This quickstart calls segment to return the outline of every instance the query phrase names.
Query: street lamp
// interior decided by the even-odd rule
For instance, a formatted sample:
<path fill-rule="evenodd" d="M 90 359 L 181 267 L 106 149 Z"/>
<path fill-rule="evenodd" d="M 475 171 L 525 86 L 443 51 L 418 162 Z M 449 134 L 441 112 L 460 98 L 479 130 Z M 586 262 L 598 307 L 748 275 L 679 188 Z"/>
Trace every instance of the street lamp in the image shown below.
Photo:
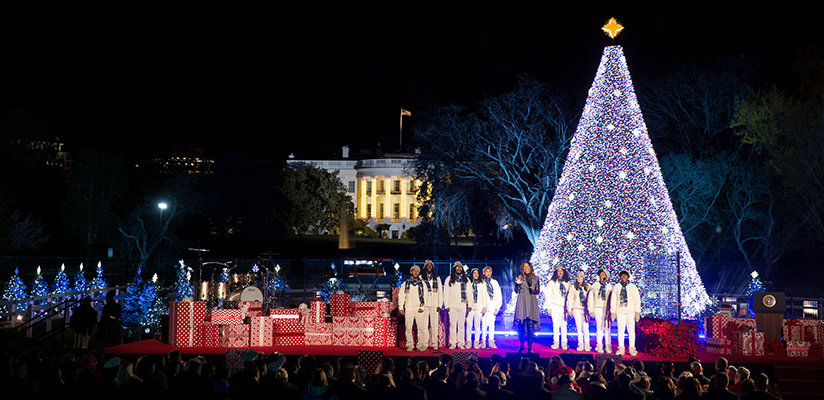
<path fill-rule="evenodd" d="M 168 204 L 165 202 L 158 202 L 157 205 L 160 211 L 160 221 L 162 224 L 162 216 L 164 211 L 168 208 Z"/>

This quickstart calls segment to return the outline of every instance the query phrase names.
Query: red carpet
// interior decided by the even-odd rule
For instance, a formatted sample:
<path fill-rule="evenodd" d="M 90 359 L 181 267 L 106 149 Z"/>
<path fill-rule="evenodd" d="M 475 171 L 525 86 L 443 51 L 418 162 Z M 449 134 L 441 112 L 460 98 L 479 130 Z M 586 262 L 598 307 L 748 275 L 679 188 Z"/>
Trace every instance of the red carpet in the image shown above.
<path fill-rule="evenodd" d="M 436 357 L 440 354 L 432 351 L 422 352 L 408 352 L 401 348 L 393 347 L 359 347 L 323 346 L 278 346 L 276 347 L 248 347 L 257 351 L 268 353 L 277 351 L 287 355 L 297 355 L 312 354 L 316 356 L 357 356 L 359 350 L 382 350 L 385 356 L 400 357 L 414 355 L 428 357 Z M 179 348 L 164 343 L 155 339 L 149 339 L 136 342 L 110 347 L 103 350 L 106 354 L 118 355 L 129 354 L 164 354 L 176 349 L 185 354 L 226 354 L 226 348 L 198 347 Z M 824 360 L 817 358 L 803 358 L 780 356 L 758 356 L 724 355 L 733 365 L 742 364 L 767 364 L 785 366 L 821 366 Z M 516 352 L 519 344 L 517 338 L 504 336 L 497 339 L 498 349 L 492 350 L 450 350 L 442 347 L 443 352 L 450 353 L 454 351 L 477 351 L 479 357 L 488 357 L 494 354 L 502 354 Z M 552 340 L 548 338 L 533 345 L 533 352 L 539 353 L 542 358 L 547 358 L 561 354 L 561 350 L 552 350 L 549 346 Z M 625 354 L 624 359 L 628 360 L 638 358 L 645 362 L 655 362 L 663 360 L 640 352 L 636 358 Z M 706 363 L 713 363 L 719 356 L 715 354 L 702 353 L 699 358 Z M 595 355 L 594 352 L 585 353 L 572 350 L 565 354 Z M 685 362 L 685 359 L 672 359 L 671 361 Z"/>

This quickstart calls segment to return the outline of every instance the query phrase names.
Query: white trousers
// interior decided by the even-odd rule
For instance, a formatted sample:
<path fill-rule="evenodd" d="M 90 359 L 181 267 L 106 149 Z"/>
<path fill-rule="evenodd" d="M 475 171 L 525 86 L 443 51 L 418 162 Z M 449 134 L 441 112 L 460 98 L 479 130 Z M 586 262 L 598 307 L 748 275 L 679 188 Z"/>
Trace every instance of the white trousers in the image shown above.
<path fill-rule="evenodd" d="M 450 346 L 457 345 L 463 347 L 465 344 L 465 331 L 466 315 L 467 315 L 465 302 L 458 305 L 453 305 L 449 307 L 449 342 Z"/>
<path fill-rule="evenodd" d="M 634 314 L 617 314 L 618 334 L 618 348 L 624 348 L 625 329 L 628 333 L 629 337 L 629 348 L 634 350 L 636 337 L 635 330 L 635 323 Z"/>
<path fill-rule="evenodd" d="M 479 343 L 482 334 L 481 329 L 481 320 L 483 315 L 480 310 L 473 309 L 468 312 L 466 322 L 466 341 L 468 345 L 473 343 L 473 329 L 474 331 L 474 343 Z"/>
<path fill-rule="evenodd" d="M 584 309 L 573 309 L 573 315 L 576 326 L 577 335 L 578 341 L 578 345 L 580 348 L 587 349 L 590 347 L 589 340 L 589 321 Z"/>
<path fill-rule="evenodd" d="M 603 345 L 604 350 L 611 349 L 611 321 L 607 317 L 605 308 L 594 308 L 595 319 L 596 323 L 596 347 Z"/>
<path fill-rule="evenodd" d="M 425 311 L 424 313 L 426 316 L 424 322 L 424 327 L 426 327 L 428 320 L 428 346 L 430 346 L 434 349 L 439 349 L 439 321 L 440 317 L 439 314 L 438 307 L 425 307 Z M 421 340 L 419 335 L 419 342 L 422 343 L 427 344 L 427 343 Z"/>
<path fill-rule="evenodd" d="M 405 329 L 407 348 L 413 348 L 414 344 L 412 330 L 413 332 L 413 321 L 416 325 L 417 329 L 417 336 L 418 340 L 417 347 L 419 349 L 425 350 L 428 342 L 428 331 L 426 328 L 428 321 L 428 316 L 426 312 L 419 312 L 419 307 L 413 307 L 409 308 L 406 308 L 404 313 L 405 321 Z"/>
<path fill-rule="evenodd" d="M 564 318 L 564 307 L 559 305 L 550 305 L 550 309 L 552 321 L 553 329 L 553 343 L 557 345 L 562 345 L 567 343 L 567 322 Z"/>
<path fill-rule="evenodd" d="M 495 320 L 496 316 L 494 312 L 496 310 L 491 310 L 482 315 L 482 326 L 481 330 L 482 332 L 481 341 L 482 345 L 488 341 L 489 345 L 493 345 L 495 343 L 494 339 L 495 333 Z"/>

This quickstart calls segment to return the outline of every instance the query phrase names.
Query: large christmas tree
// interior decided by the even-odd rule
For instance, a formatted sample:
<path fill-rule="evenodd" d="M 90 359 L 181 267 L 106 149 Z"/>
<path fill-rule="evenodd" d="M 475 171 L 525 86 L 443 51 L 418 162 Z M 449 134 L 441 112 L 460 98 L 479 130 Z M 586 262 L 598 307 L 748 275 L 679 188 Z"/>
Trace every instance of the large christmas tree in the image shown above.
<path fill-rule="evenodd" d="M 643 293 L 648 284 L 659 281 L 661 270 L 648 264 L 652 258 L 661 259 L 662 255 L 679 254 L 681 271 L 683 312 L 685 317 L 696 317 L 708 304 L 709 300 L 685 241 L 662 176 L 634 90 L 622 48 L 618 46 L 610 46 L 605 49 L 575 134 L 543 228 L 535 247 L 531 260 L 545 288 L 556 266 L 564 266 L 573 277 L 578 271 L 584 271 L 588 282 L 595 282 L 598 269 L 608 270 L 615 281 L 620 270 L 628 270 Z M 650 313 L 650 308 L 643 305 L 644 313 Z M 663 273 L 674 275 L 673 269 Z"/>

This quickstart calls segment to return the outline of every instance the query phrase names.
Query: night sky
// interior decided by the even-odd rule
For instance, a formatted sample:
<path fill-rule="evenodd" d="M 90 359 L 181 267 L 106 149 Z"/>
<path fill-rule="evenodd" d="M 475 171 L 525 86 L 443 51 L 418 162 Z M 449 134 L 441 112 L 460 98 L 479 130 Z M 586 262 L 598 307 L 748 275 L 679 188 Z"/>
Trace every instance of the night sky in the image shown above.
<path fill-rule="evenodd" d="M 307 6 L 275 1 L 234 3 L 209 1 L 191 7 L 169 2 L 159 4 L 59 5 L 31 4 L 0 10 L 3 56 L 0 65 L 0 107 L 25 109 L 47 124 L 51 133 L 76 148 L 91 145 L 119 152 L 135 159 L 148 158 L 162 150 L 194 147 L 241 150 L 281 160 L 292 151 L 301 158 L 331 155 L 347 142 L 356 148 L 373 147 L 380 141 L 387 152 L 397 150 L 399 106 L 410 109 L 414 116 L 405 123 L 411 129 L 423 98 L 435 98 L 439 104 L 471 105 L 484 97 L 513 89 L 518 73 L 529 73 L 547 84 L 576 94 L 581 105 L 595 73 L 603 47 L 612 43 L 623 45 L 633 78 L 667 71 L 681 63 L 710 61 L 723 56 L 745 56 L 762 61 L 766 80 L 782 84 L 800 47 L 810 44 L 822 46 L 822 5 L 777 5 L 757 9 L 754 2 L 744 2 L 721 9 L 712 3 L 687 2 L 628 7 L 607 3 L 576 7 L 534 1 L 492 6 L 479 2 L 462 2 L 457 5 L 413 2 L 367 7 L 348 2 L 334 6 Z M 599 28 L 613 15 L 627 28 L 613 42 Z"/>

